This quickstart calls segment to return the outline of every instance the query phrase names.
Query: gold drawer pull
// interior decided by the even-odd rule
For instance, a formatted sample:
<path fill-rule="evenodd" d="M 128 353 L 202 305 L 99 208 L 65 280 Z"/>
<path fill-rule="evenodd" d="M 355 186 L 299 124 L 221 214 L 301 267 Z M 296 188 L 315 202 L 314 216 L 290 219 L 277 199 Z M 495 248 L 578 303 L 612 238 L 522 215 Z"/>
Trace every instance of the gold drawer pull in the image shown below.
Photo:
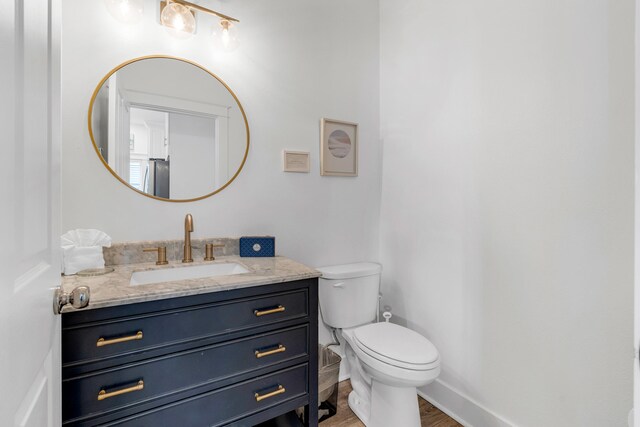
<path fill-rule="evenodd" d="M 272 392 L 262 395 L 258 394 L 260 393 L 255 393 L 255 398 L 257 402 L 259 402 L 265 399 L 273 397 L 280 394 L 285 393 L 285 389 L 282 385 L 278 385 L 278 389 Z"/>
<path fill-rule="evenodd" d="M 124 337 L 105 340 L 105 338 L 99 338 L 96 344 L 97 347 L 101 347 L 103 346 L 121 343 L 130 341 L 139 340 L 143 339 L 143 331 L 138 331 L 135 335 Z"/>
<path fill-rule="evenodd" d="M 284 345 L 280 344 L 277 348 L 270 350 L 262 352 L 261 352 L 257 350 L 255 352 L 255 356 L 256 358 L 260 358 L 271 355 L 284 352 L 286 351 L 286 347 Z"/>
<path fill-rule="evenodd" d="M 283 312 L 285 311 L 285 307 L 281 305 L 280 305 L 276 308 L 265 310 L 254 310 L 254 314 L 259 317 L 262 316 L 276 313 Z"/>
<path fill-rule="evenodd" d="M 144 389 L 144 384 L 143 380 L 139 380 L 137 384 L 134 386 L 107 393 L 104 389 L 100 390 L 98 397 L 98 401 L 102 401 L 102 400 L 120 395 L 129 393 L 142 390 Z"/>

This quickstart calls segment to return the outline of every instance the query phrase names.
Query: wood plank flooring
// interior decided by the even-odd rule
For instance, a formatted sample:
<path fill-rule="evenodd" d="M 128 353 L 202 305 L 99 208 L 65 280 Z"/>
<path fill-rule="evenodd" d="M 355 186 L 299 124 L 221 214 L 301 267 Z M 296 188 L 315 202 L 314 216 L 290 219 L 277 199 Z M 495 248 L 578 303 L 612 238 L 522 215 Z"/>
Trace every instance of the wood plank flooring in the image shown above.
<path fill-rule="evenodd" d="M 352 389 L 349 380 L 339 383 L 338 409 L 336 415 L 320 423 L 320 427 L 364 427 L 364 425 L 351 410 L 348 405 L 347 398 Z M 419 397 L 419 406 L 420 410 L 422 427 L 459 427 L 461 425 L 427 401 Z"/>

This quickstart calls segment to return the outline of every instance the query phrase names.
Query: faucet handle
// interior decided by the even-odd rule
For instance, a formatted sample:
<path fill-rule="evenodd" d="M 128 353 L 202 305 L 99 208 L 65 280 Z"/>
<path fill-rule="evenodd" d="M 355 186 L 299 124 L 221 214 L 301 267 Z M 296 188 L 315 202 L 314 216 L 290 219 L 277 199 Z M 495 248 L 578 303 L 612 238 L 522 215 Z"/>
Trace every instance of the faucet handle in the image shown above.
<path fill-rule="evenodd" d="M 225 247 L 225 245 L 223 244 L 212 244 L 210 243 L 205 245 L 205 255 L 204 260 L 207 261 L 211 261 L 215 260 L 214 252 L 214 248 L 217 247 Z"/>
<path fill-rule="evenodd" d="M 166 247 L 162 246 L 163 247 L 151 248 L 144 248 L 143 251 L 146 252 L 157 252 L 158 256 L 156 263 L 156 265 L 164 265 L 168 264 L 168 262 L 166 256 Z"/>

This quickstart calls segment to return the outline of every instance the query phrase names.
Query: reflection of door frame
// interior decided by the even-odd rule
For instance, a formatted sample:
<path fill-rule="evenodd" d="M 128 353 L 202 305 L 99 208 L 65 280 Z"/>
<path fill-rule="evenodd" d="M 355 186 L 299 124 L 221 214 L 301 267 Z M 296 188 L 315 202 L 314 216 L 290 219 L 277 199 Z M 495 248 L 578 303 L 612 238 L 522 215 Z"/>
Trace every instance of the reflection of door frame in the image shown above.
<path fill-rule="evenodd" d="M 155 111 L 165 113 L 173 113 L 191 116 L 200 117 L 211 118 L 215 119 L 219 117 L 218 115 L 212 113 L 202 112 L 196 111 L 184 110 L 177 108 L 158 106 L 150 104 L 145 104 L 134 102 L 128 102 L 131 108 L 141 109 Z"/>
<path fill-rule="evenodd" d="M 199 113 L 212 115 L 216 116 L 227 117 L 230 107 L 226 105 L 204 103 L 177 98 L 134 91 L 126 90 L 125 95 L 128 101 L 132 104 L 138 105 L 142 107 L 162 111 L 169 111 L 178 112 L 182 114 Z"/>
<path fill-rule="evenodd" d="M 230 106 L 224 116 L 219 116 L 216 118 L 215 131 L 215 157 L 217 161 L 215 172 L 215 188 L 219 188 L 227 182 L 230 177 L 229 171 L 230 169 L 230 150 L 229 146 L 230 142 L 229 119 Z"/>
<path fill-rule="evenodd" d="M 116 129 L 117 133 L 116 148 L 116 170 L 122 179 L 129 182 L 130 177 L 130 137 L 131 133 L 130 118 L 130 105 L 125 97 L 120 97 L 118 101 L 118 117 Z"/>
<path fill-rule="evenodd" d="M 124 181 L 129 182 L 129 172 L 130 162 L 129 153 L 130 125 L 129 121 L 130 105 L 128 101 L 126 91 L 121 91 L 119 87 L 117 73 L 109 78 L 108 115 L 108 164 Z"/>
<path fill-rule="evenodd" d="M 169 100 L 174 101 L 178 98 L 174 98 L 152 95 L 147 96 L 153 98 L 157 101 L 166 100 L 158 105 L 143 102 L 138 95 L 137 100 L 130 99 L 131 94 L 136 92 L 127 91 L 128 104 L 130 108 L 144 109 L 171 114 L 172 113 L 197 117 L 212 118 L 215 122 L 214 146 L 215 154 L 215 180 L 214 185 L 217 189 L 229 180 L 229 117 L 231 107 L 225 107 L 188 101 L 183 102 L 194 106 L 198 105 L 203 106 L 198 110 L 187 110 L 170 106 L 166 106 Z M 168 140 L 170 132 L 167 131 L 165 136 Z"/>

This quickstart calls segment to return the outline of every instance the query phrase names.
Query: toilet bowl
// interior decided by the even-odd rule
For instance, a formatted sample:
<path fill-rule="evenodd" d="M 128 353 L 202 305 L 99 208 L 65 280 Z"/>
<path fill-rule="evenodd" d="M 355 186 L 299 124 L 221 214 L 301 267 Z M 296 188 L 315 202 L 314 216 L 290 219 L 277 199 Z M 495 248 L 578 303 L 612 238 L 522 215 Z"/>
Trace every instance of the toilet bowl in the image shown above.
<path fill-rule="evenodd" d="M 419 334 L 411 330 L 395 324 L 383 322 L 368 325 L 342 331 L 342 335 L 352 347 L 367 373 L 379 381 L 391 386 L 404 387 L 418 387 L 433 381 L 438 375 L 440 371 L 440 360 L 438 352 L 431 342 Z"/>
<path fill-rule="evenodd" d="M 427 338 L 407 328 L 391 323 L 372 323 L 376 317 L 381 265 L 374 263 L 359 263 L 318 268 L 323 275 L 319 285 L 320 310 L 324 323 L 338 330 L 343 340 L 342 346 L 348 362 L 353 391 L 349 394 L 349 406 L 367 427 L 399 426 L 406 427 L 421 427 L 416 388 L 428 384 L 440 374 L 440 358 L 437 349 Z"/>

